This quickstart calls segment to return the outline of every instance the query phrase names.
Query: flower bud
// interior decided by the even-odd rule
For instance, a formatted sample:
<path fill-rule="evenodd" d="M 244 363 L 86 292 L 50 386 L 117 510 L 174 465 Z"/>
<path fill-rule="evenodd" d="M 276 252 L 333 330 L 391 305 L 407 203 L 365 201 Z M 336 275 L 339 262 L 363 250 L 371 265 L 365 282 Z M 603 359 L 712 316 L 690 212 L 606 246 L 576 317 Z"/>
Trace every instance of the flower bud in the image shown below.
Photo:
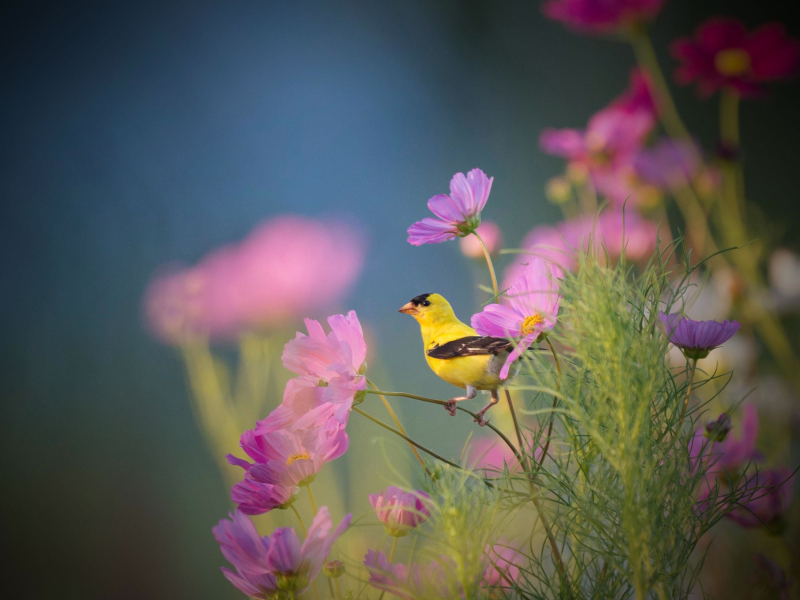
<path fill-rule="evenodd" d="M 552 178 L 547 182 L 545 192 L 546 196 L 550 202 L 559 205 L 564 204 L 572 198 L 572 187 L 570 183 L 566 178 L 559 176 Z"/>
<path fill-rule="evenodd" d="M 705 436 L 713 442 L 723 442 L 727 439 L 732 427 L 730 417 L 725 413 L 721 413 L 717 419 L 708 421 L 705 426 Z"/>
<path fill-rule="evenodd" d="M 483 221 L 477 229 L 477 232 L 481 237 L 489 253 L 492 255 L 496 254 L 500 249 L 502 244 L 502 234 L 498 225 L 490 221 Z M 459 238 L 459 243 L 462 254 L 470 258 L 477 259 L 482 259 L 484 256 L 480 242 L 474 234 Z"/>
<path fill-rule="evenodd" d="M 338 560 L 328 560 L 323 566 L 322 570 L 325 576 L 331 578 L 337 578 L 345 574 L 346 570 L 342 562 Z"/>

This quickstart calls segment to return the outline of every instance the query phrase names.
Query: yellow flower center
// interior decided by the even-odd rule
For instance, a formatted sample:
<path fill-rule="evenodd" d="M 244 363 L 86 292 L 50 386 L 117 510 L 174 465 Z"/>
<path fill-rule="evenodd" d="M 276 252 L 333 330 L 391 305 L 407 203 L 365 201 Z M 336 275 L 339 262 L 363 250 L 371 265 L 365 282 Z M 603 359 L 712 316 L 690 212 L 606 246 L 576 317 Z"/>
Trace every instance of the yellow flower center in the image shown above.
<path fill-rule="evenodd" d="M 535 332 L 536 326 L 544 322 L 544 320 L 542 316 L 538 314 L 534 314 L 534 315 L 526 317 L 523 323 L 520 331 L 521 335 L 526 336 Z"/>
<path fill-rule="evenodd" d="M 286 465 L 289 466 L 294 462 L 298 460 L 309 460 L 312 458 L 308 452 L 302 452 L 300 453 L 296 453 L 291 455 L 287 458 Z"/>
<path fill-rule="evenodd" d="M 751 64 L 751 58 L 748 52 L 739 48 L 731 48 L 719 52 L 715 55 L 714 62 L 716 70 L 722 75 L 733 77 L 745 74 L 750 70 Z"/>

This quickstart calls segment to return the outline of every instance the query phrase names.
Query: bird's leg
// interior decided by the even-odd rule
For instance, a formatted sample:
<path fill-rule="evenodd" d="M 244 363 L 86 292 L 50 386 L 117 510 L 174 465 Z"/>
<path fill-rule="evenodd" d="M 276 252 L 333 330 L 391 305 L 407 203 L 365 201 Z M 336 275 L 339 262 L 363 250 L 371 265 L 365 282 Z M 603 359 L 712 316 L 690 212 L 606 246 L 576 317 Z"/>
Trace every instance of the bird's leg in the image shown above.
<path fill-rule="evenodd" d="M 466 387 L 466 392 L 467 392 L 465 396 L 457 397 L 452 398 L 447 401 L 444 406 L 451 416 L 455 416 L 456 412 L 456 402 L 464 400 L 468 400 L 476 397 L 477 393 L 477 389 L 474 386 L 468 385 Z"/>
<path fill-rule="evenodd" d="M 477 417 L 473 420 L 481 426 L 484 426 L 488 424 L 489 420 L 482 417 L 488 410 L 499 402 L 499 394 L 497 389 L 491 391 L 491 396 L 490 403 L 477 412 Z"/>

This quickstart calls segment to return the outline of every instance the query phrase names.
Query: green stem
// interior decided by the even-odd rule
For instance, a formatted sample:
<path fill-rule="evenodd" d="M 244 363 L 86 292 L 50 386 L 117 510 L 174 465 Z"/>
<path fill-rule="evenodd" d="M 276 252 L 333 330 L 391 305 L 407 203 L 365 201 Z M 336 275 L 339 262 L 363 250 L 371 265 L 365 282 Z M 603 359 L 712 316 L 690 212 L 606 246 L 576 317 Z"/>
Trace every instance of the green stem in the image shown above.
<path fill-rule="evenodd" d="M 333 578 L 327 577 L 328 581 L 329 591 L 331 598 L 335 599 L 336 597 L 333 586 L 332 579 Z"/>
<path fill-rule="evenodd" d="M 307 490 L 312 509 L 315 518 L 317 515 L 317 508 L 310 484 L 305 486 Z"/>
<path fill-rule="evenodd" d="M 303 532 L 304 538 L 307 537 L 307 530 L 299 513 L 293 503 L 292 505 L 291 503 L 290 508 L 292 509 L 298 520 L 300 525 Z"/>
<path fill-rule="evenodd" d="M 688 405 L 693 385 L 694 378 L 697 364 L 697 359 L 693 359 L 686 396 L 683 405 L 681 414 L 678 425 L 678 429 L 679 431 L 684 420 Z"/>
<path fill-rule="evenodd" d="M 417 400 L 422 402 L 441 405 L 446 405 L 446 401 L 416 395 L 399 392 L 390 392 L 378 390 L 369 390 L 368 388 L 367 393 L 381 394 L 386 396 L 403 397 Z M 513 452 L 522 466 L 522 461 L 520 453 L 510 440 L 498 429 L 488 422 L 486 426 L 499 436 Z M 465 413 L 476 419 L 478 418 L 477 413 L 468 410 L 457 406 L 457 410 Z"/>
<path fill-rule="evenodd" d="M 341 590 L 339 582 L 339 578 L 336 578 L 336 584 L 337 594 L 338 600 L 342 600 L 342 597 Z"/>
<path fill-rule="evenodd" d="M 376 391 L 384 404 L 401 433 L 407 436 L 407 433 L 385 396 L 379 392 L 377 386 L 367 378 L 368 385 Z M 416 458 L 430 478 L 431 473 L 415 446 L 409 442 L 409 445 Z"/>
<path fill-rule="evenodd" d="M 473 231 L 473 235 L 475 235 L 479 242 L 483 250 L 484 254 L 490 274 L 492 282 L 494 294 L 495 301 L 499 302 L 498 295 L 499 297 L 499 291 L 495 272 L 490 254 L 484 242 L 481 237 L 477 232 L 478 231 Z"/>
<path fill-rule="evenodd" d="M 720 135 L 721 139 L 724 143 L 732 145 L 735 150 L 740 145 L 739 119 L 739 102 L 740 96 L 735 90 L 725 87 L 722 91 L 720 97 Z"/>
<path fill-rule="evenodd" d="M 542 468 L 543 463 L 547 455 L 549 448 L 554 421 L 555 412 L 551 412 L 546 439 L 541 458 L 539 462 L 537 471 Z M 549 338 L 545 338 L 548 345 L 554 358 L 558 376 L 557 386 L 556 391 L 559 392 L 561 388 L 562 378 L 562 374 L 559 360 L 557 354 L 553 345 Z M 552 407 L 554 410 L 557 406 L 558 396 L 554 394 Z"/>
<path fill-rule="evenodd" d="M 393 562 L 393 559 L 398 539 L 397 537 L 394 537 L 390 553 L 389 562 Z"/>

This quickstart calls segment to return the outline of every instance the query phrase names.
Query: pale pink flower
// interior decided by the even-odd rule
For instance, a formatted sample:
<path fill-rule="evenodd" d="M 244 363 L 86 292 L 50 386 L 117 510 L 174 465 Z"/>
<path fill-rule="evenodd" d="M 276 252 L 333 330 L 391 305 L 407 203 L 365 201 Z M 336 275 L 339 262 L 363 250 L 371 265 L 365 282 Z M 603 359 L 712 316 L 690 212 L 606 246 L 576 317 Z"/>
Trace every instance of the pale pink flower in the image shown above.
<path fill-rule="evenodd" d="M 413 224 L 408 230 L 408 242 L 416 246 L 424 244 L 444 242 L 459 236 L 463 237 L 473 232 L 481 222 L 480 214 L 488 199 L 494 178 L 488 178 L 481 169 L 473 169 L 466 176 L 462 173 L 454 174 L 450 184 L 451 195 L 440 194 L 429 199 L 428 207 L 437 218 L 427 218 Z"/>
<path fill-rule="evenodd" d="M 500 373 L 501 379 L 507 379 L 512 363 L 543 334 L 551 330 L 555 325 L 561 297 L 558 292 L 559 288 L 558 281 L 563 274 L 559 268 L 537 257 L 533 257 L 528 265 L 501 300 L 502 304 L 488 304 L 481 313 L 473 315 L 471 322 L 473 328 L 481 335 L 521 338 L 507 359 Z"/>
<path fill-rule="evenodd" d="M 388 534 L 397 537 L 401 537 L 425 522 L 431 514 L 426 504 L 430 497 L 424 492 L 420 491 L 408 492 L 393 486 L 388 486 L 385 492 L 378 494 L 369 494 L 369 500 L 379 519 L 383 524 Z"/>
<path fill-rule="evenodd" d="M 499 251 L 502 245 L 502 233 L 499 226 L 495 223 L 490 221 L 484 221 L 477 227 L 477 232 L 483 240 L 489 253 L 493 255 Z M 460 238 L 459 243 L 462 254 L 470 258 L 476 259 L 480 259 L 484 258 L 484 253 L 479 240 L 473 234 Z"/>
<path fill-rule="evenodd" d="M 210 253 L 195 266 L 187 269 L 174 269 L 158 276 L 150 283 L 145 294 L 144 307 L 149 327 L 157 337 L 168 343 L 180 342 L 188 335 L 206 335 L 216 339 L 232 338 L 244 330 L 282 326 L 287 321 L 334 304 L 344 296 L 362 268 L 364 256 L 362 237 L 356 227 L 342 222 L 324 222 L 297 216 L 276 217 L 258 226 L 240 243 L 222 247 Z"/>

